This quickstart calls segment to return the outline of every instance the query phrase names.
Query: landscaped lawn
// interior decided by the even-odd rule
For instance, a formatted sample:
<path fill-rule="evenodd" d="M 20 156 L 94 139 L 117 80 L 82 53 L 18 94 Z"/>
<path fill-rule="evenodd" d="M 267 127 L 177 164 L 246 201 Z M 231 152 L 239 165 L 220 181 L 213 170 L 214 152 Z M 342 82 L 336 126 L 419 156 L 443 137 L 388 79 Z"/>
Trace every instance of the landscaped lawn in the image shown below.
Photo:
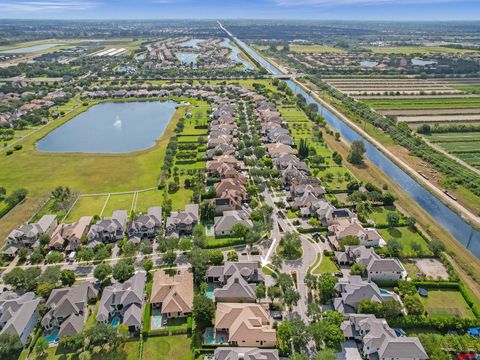
<path fill-rule="evenodd" d="M 145 359 L 172 360 L 170 359 L 181 360 L 192 360 L 191 345 L 191 339 L 183 335 L 178 335 L 176 336 L 163 336 L 146 338 L 143 345 L 143 351 L 142 358 Z"/>
<path fill-rule="evenodd" d="M 288 122 L 295 122 L 299 121 L 301 122 L 308 121 L 308 119 L 305 113 L 300 109 L 296 107 L 279 107 L 278 109 L 282 117 Z"/>
<path fill-rule="evenodd" d="M 415 262 L 406 261 L 402 261 L 402 263 L 406 270 L 409 277 L 412 278 L 416 278 L 418 272 L 419 274 L 420 270 L 415 263 Z"/>
<path fill-rule="evenodd" d="M 83 216 L 89 216 L 100 215 L 100 214 L 107 199 L 107 196 L 89 196 L 87 197 L 80 197 L 71 211 L 67 217 L 66 222 L 70 222 L 77 221 Z"/>
<path fill-rule="evenodd" d="M 455 290 L 432 290 L 428 289 L 428 297 L 421 297 L 424 304 L 429 314 L 433 317 L 451 317 L 472 318 L 476 318 L 460 292 Z"/>
<path fill-rule="evenodd" d="M 374 207 L 372 212 L 365 215 L 366 220 L 371 219 L 375 224 L 376 225 L 386 225 L 388 224 L 387 219 L 387 217 L 390 212 L 394 212 L 398 214 L 401 220 L 400 223 L 401 225 L 403 221 L 403 215 L 393 206 L 383 207 L 385 206 L 380 206 L 378 207 Z"/>
<path fill-rule="evenodd" d="M 284 211 L 287 218 L 290 219 L 295 219 L 299 217 L 298 213 L 296 213 L 298 212 L 291 209 L 287 209 L 289 210 Z"/>
<path fill-rule="evenodd" d="M 332 258 L 328 256 L 323 256 L 323 258 L 320 264 L 317 268 L 313 270 L 313 274 L 335 273 L 339 270 L 337 266 L 333 260 L 332 262 Z M 315 263 L 312 267 L 312 269 L 316 266 L 317 262 L 315 262 Z"/>
<path fill-rule="evenodd" d="M 132 207 L 134 196 L 133 192 L 128 194 L 111 195 L 108 201 L 104 211 L 101 217 L 111 217 L 113 212 L 117 210 L 126 210 L 129 214 Z"/>
<path fill-rule="evenodd" d="M 431 255 L 431 252 L 428 248 L 427 243 L 419 234 L 408 227 L 399 227 L 395 228 L 391 228 L 381 229 L 378 230 L 387 243 L 394 238 L 398 239 L 403 246 L 402 253 L 402 257 L 413 257 L 417 255 L 412 249 L 412 244 L 416 243 L 420 245 L 422 253 L 426 254 Z"/>

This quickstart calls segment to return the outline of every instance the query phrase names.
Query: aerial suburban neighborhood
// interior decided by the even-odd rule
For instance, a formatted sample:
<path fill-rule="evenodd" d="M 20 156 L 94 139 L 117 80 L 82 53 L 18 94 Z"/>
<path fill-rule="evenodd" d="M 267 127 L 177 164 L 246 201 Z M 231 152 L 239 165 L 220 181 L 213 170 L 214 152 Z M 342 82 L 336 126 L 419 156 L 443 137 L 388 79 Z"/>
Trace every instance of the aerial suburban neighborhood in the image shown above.
<path fill-rule="evenodd" d="M 170 20 L 133 20 L 145 4 L 118 4 L 118 11 L 132 10 L 132 20 L 100 20 L 111 4 L 21 1 L 0 6 L 10 16 L 0 16 L 0 360 L 47 359 L 202 360 L 425 360 L 480 359 L 480 24 L 476 22 L 331 21 L 294 19 L 300 7 L 315 15 L 327 2 L 257 2 L 258 9 L 292 10 L 292 20 L 231 20 L 244 14 L 239 4 L 228 4 L 239 13 L 218 17 L 230 20 Z M 358 9 L 404 8 L 403 4 L 347 1 L 342 3 Z M 161 1 L 150 4 L 154 11 L 184 8 L 188 0 L 175 4 Z M 436 10 L 433 1 L 422 5 Z M 38 8 L 42 12 L 25 21 Z M 208 0 L 198 8 L 212 6 Z"/>

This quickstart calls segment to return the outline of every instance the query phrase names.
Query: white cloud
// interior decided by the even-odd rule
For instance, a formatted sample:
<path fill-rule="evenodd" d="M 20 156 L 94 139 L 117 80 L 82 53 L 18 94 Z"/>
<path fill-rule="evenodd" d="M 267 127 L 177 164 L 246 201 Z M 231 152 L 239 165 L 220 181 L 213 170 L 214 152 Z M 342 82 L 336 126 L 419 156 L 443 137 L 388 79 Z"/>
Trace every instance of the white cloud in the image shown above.
<path fill-rule="evenodd" d="M 387 5 L 392 4 L 397 5 L 402 4 L 431 4 L 440 3 L 459 2 L 463 0 L 401 0 L 403 1 L 395 0 L 270 0 L 280 6 L 298 6 L 303 5 L 322 6 L 357 5 Z"/>
<path fill-rule="evenodd" d="M 80 1 L 56 0 L 49 1 L 29 1 L 7 2 L 0 2 L 0 10 L 4 11 L 15 12 L 36 12 L 40 11 L 45 12 L 61 12 L 72 11 L 85 10 L 93 8 L 97 6 L 97 3 L 86 1 L 78 0 Z"/>

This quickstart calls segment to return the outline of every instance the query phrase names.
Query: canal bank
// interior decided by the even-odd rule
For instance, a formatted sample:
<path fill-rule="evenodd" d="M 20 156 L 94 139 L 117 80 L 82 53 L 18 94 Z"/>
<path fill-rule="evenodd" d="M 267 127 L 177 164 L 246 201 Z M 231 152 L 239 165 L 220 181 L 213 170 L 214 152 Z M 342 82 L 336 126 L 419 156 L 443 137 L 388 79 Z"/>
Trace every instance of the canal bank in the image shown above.
<path fill-rule="evenodd" d="M 300 94 L 305 97 L 307 103 L 314 103 L 318 105 L 319 112 L 331 126 L 350 142 L 357 140 L 361 140 L 365 143 L 366 151 L 366 157 L 376 166 L 397 183 L 400 188 L 406 193 L 426 211 L 432 218 L 446 229 L 453 237 L 478 258 L 480 255 L 480 232 L 475 229 L 464 219 L 446 205 L 420 183 L 387 156 L 365 137 L 356 131 L 320 101 L 316 100 L 302 88 L 290 79 L 285 82 L 295 93 Z M 255 51 L 242 41 L 234 37 L 234 40 L 272 75 L 281 75 L 284 74 Z M 232 34 L 225 30 L 227 34 L 233 37 Z"/>

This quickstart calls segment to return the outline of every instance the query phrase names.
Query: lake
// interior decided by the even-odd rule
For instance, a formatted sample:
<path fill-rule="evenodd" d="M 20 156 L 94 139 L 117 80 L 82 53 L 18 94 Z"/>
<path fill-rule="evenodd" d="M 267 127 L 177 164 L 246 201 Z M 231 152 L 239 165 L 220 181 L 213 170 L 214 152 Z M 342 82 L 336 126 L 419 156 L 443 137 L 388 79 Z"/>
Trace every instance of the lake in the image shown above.
<path fill-rule="evenodd" d="M 161 136 L 176 110 L 178 104 L 172 101 L 146 101 L 144 102 L 127 102 L 119 103 L 109 102 L 95 105 L 54 130 L 37 142 L 37 149 L 41 151 L 52 152 L 116 153 L 124 153 L 146 149 L 155 145 L 156 140 Z"/>
<path fill-rule="evenodd" d="M 2 51 L 0 51 L 0 54 L 22 54 L 35 52 L 45 50 L 54 47 L 64 45 L 62 44 L 41 44 L 43 45 L 38 45 L 20 48 Z"/>
<path fill-rule="evenodd" d="M 197 63 L 197 59 L 199 55 L 199 54 L 194 53 L 182 52 L 177 52 L 176 55 L 179 60 L 182 64 L 195 64 Z"/>

